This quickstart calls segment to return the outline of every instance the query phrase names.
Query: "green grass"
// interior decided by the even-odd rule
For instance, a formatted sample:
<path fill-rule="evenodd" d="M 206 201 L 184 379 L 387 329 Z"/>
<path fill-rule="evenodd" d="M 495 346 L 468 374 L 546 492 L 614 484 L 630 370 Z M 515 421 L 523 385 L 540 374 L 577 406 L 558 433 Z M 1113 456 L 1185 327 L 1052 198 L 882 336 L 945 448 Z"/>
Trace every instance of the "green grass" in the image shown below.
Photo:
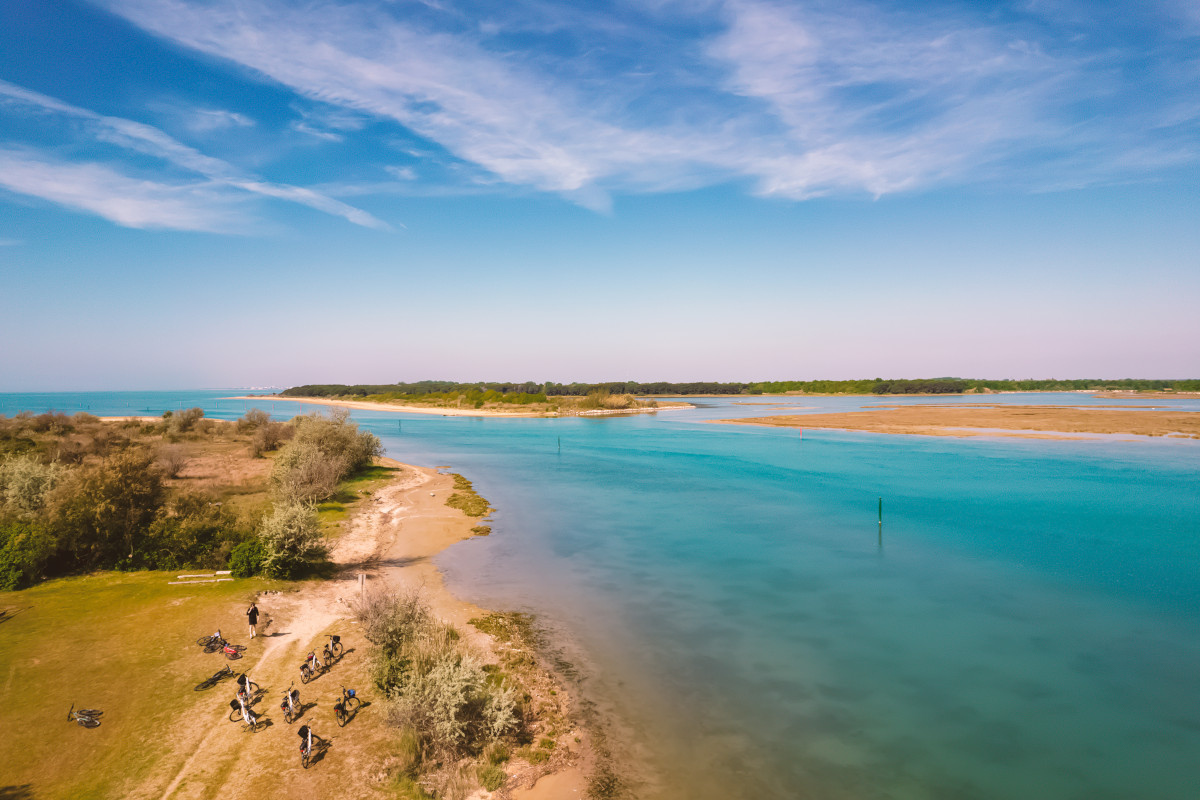
<path fill-rule="evenodd" d="M 246 644 L 244 606 L 258 591 L 280 585 L 256 579 L 193 586 L 170 586 L 176 572 L 105 573 L 50 581 L 21 592 L 0 592 L 0 610 L 7 610 L 0 627 L 5 645 L 0 650 L 0 704 L 6 715 L 5 735 L 0 738 L 0 758 L 5 786 L 29 786 L 34 797 L 119 797 L 145 780 L 164 758 L 162 736 L 188 708 L 207 708 L 230 691 L 228 681 L 205 693 L 192 690 L 197 683 L 228 662 L 216 654 L 205 654 L 195 644 L 196 638 L 220 628 L 230 640 Z M 88 730 L 66 720 L 70 704 L 104 710 L 101 727 Z"/>
<path fill-rule="evenodd" d="M 354 503 L 369 495 L 395 478 L 395 474 L 401 471 L 399 467 L 369 466 L 341 482 L 333 497 L 317 505 L 318 520 L 322 530 L 327 534 L 335 531 L 349 516 L 350 509 Z"/>

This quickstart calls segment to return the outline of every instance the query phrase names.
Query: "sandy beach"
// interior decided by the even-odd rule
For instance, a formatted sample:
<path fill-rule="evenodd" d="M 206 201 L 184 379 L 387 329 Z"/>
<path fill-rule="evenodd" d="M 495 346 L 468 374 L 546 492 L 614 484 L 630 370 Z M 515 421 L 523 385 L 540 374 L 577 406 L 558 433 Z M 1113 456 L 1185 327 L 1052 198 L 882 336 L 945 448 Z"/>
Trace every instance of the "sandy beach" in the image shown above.
<path fill-rule="evenodd" d="M 1078 406 L 1005 406 L 985 404 L 971 405 L 885 406 L 865 411 L 804 415 L 783 415 L 714 421 L 724 423 L 804 428 L 823 428 L 888 433 L 966 437 L 971 436 L 1011 436 L 1027 438 L 1079 438 L 1107 434 L 1200 439 L 1200 413 L 1149 407 L 1145 408 Z"/>
<path fill-rule="evenodd" d="M 406 405 L 390 403 L 322 398 L 286 397 L 275 395 L 251 395 L 231 397 L 222 399 L 299 403 L 305 405 L 331 406 L 352 409 L 447 416 L 513 418 L 553 418 L 561 416 L 599 416 L 644 413 L 652 413 L 660 410 L 690 408 L 695 407 L 686 403 L 661 404 L 653 408 L 621 409 L 596 409 L 567 414 L 498 409 L 494 408 L 485 409 Z"/>

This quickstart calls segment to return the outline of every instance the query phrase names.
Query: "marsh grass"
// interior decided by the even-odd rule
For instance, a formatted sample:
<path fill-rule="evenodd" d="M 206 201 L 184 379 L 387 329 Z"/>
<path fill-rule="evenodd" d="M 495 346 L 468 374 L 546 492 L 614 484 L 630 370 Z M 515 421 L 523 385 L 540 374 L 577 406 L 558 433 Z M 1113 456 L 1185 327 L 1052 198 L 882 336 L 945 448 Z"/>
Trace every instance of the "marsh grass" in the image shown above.
<path fill-rule="evenodd" d="M 452 473 L 455 490 L 446 501 L 447 506 L 461 510 L 469 517 L 483 517 L 492 510 L 487 500 L 481 496 L 475 491 L 471 482 L 460 474 Z M 479 533 L 477 528 L 472 531 L 481 535 L 487 535 Z"/>

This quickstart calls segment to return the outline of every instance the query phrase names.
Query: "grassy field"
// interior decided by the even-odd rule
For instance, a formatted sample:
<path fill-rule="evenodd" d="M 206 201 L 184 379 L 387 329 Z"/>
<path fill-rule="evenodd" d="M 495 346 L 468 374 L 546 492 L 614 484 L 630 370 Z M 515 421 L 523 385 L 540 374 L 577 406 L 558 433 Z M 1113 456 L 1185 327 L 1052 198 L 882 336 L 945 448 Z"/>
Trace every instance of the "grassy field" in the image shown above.
<path fill-rule="evenodd" d="M 0 593 L 0 629 L 6 646 L 0 650 L 0 699 L 7 723 L 0 744 L 0 798 L 171 798 L 326 796 L 353 785 L 355 798 L 396 796 L 369 773 L 385 760 L 393 737 L 367 679 L 366 645 L 346 621 L 338 621 L 311 636 L 270 636 L 288 626 L 286 616 L 276 616 L 266 636 L 248 640 L 243 610 L 259 591 L 283 590 L 260 601 L 260 608 L 284 607 L 289 597 L 315 584 L 277 584 L 256 579 L 194 586 L 170 585 L 174 572 L 107 573 L 52 581 L 22 592 Z M 237 671 L 246 670 L 266 690 L 255 708 L 270 724 L 255 734 L 227 719 L 235 682 L 227 679 L 211 689 L 196 691 L 194 686 L 228 662 Z M 307 708 L 302 719 L 331 744 L 325 758 L 306 771 L 301 769 L 295 732 L 301 723 L 286 725 L 278 708 L 279 696 L 294 679 Z M 341 633 L 348 651 L 330 672 L 303 686 L 297 668 L 308 649 L 319 649 L 327 632 Z M 331 710 L 343 682 L 371 702 L 345 729 L 337 728 Z M 220 628 L 230 641 L 249 645 L 243 660 L 232 662 L 195 646 L 196 638 Z M 104 710 L 101 727 L 87 730 L 65 719 L 70 704 Z"/>
<path fill-rule="evenodd" d="M 32 797 L 117 797 L 146 777 L 161 755 L 160 737 L 177 716 L 196 710 L 209 698 L 192 687 L 226 662 L 221 656 L 204 654 L 194 643 L 197 637 L 220 628 L 236 642 L 245 639 L 243 608 L 256 592 L 269 586 L 264 581 L 238 581 L 189 587 L 168 585 L 173 573 L 142 572 L 129 574 L 111 573 L 51 581 L 19 593 L 0 593 L 0 609 L 7 612 L 0 627 L 6 647 L 0 648 L 0 701 L 9 724 L 0 740 L 0 772 L 4 775 L 2 792 L 13 792 L 15 787 L 32 787 Z M 104 710 L 101 727 L 88 730 L 66 720 L 70 704 Z"/>

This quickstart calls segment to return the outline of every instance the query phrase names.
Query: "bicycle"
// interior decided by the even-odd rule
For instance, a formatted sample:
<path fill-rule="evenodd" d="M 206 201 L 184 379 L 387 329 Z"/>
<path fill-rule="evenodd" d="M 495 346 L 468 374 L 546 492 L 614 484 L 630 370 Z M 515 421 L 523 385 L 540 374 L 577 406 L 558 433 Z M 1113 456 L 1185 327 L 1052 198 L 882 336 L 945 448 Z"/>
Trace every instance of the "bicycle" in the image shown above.
<path fill-rule="evenodd" d="M 243 672 L 237 680 L 239 687 L 236 694 L 240 698 L 244 698 L 247 703 L 260 691 L 261 687 L 255 682 L 248 678 L 247 674 Z"/>
<path fill-rule="evenodd" d="M 361 700 L 358 698 L 354 689 L 347 690 L 344 686 L 341 686 L 342 697 L 334 706 L 335 717 L 339 727 L 344 727 L 361 705 Z"/>
<path fill-rule="evenodd" d="M 285 721 L 290 725 L 297 718 L 300 711 L 301 711 L 299 691 L 294 688 L 294 680 L 285 692 L 280 707 L 284 715 Z"/>
<path fill-rule="evenodd" d="M 222 636 L 218 629 L 217 633 L 207 637 L 202 637 L 197 640 L 197 644 L 202 646 L 205 653 L 211 653 L 216 652 L 226 646 L 227 642 Z"/>
<path fill-rule="evenodd" d="M 226 658 L 230 660 L 240 659 L 246 647 L 242 645 L 223 644 L 221 648 Z"/>
<path fill-rule="evenodd" d="M 301 665 L 300 668 L 302 683 L 307 683 L 324 672 L 326 668 L 316 657 L 315 651 L 310 651 Z"/>
<path fill-rule="evenodd" d="M 198 684 L 194 688 L 195 691 L 201 691 L 212 687 L 222 680 L 233 675 L 233 671 L 229 665 L 225 665 L 208 678 Z"/>
<path fill-rule="evenodd" d="M 323 653 L 326 663 L 330 664 L 337 660 L 343 655 L 344 648 L 340 641 L 340 636 L 327 634 L 329 641 L 325 643 Z"/>
<path fill-rule="evenodd" d="M 68 721 L 74 721 L 81 726 L 88 728 L 95 728 L 101 724 L 98 718 L 104 713 L 100 710 L 90 709 L 82 709 L 75 711 L 73 703 L 67 715 Z"/>
<path fill-rule="evenodd" d="M 313 753 L 313 741 L 315 737 L 310 727 L 306 725 L 299 729 L 298 734 L 301 738 L 300 750 L 301 754 L 302 768 L 307 769 L 311 762 Z"/>

